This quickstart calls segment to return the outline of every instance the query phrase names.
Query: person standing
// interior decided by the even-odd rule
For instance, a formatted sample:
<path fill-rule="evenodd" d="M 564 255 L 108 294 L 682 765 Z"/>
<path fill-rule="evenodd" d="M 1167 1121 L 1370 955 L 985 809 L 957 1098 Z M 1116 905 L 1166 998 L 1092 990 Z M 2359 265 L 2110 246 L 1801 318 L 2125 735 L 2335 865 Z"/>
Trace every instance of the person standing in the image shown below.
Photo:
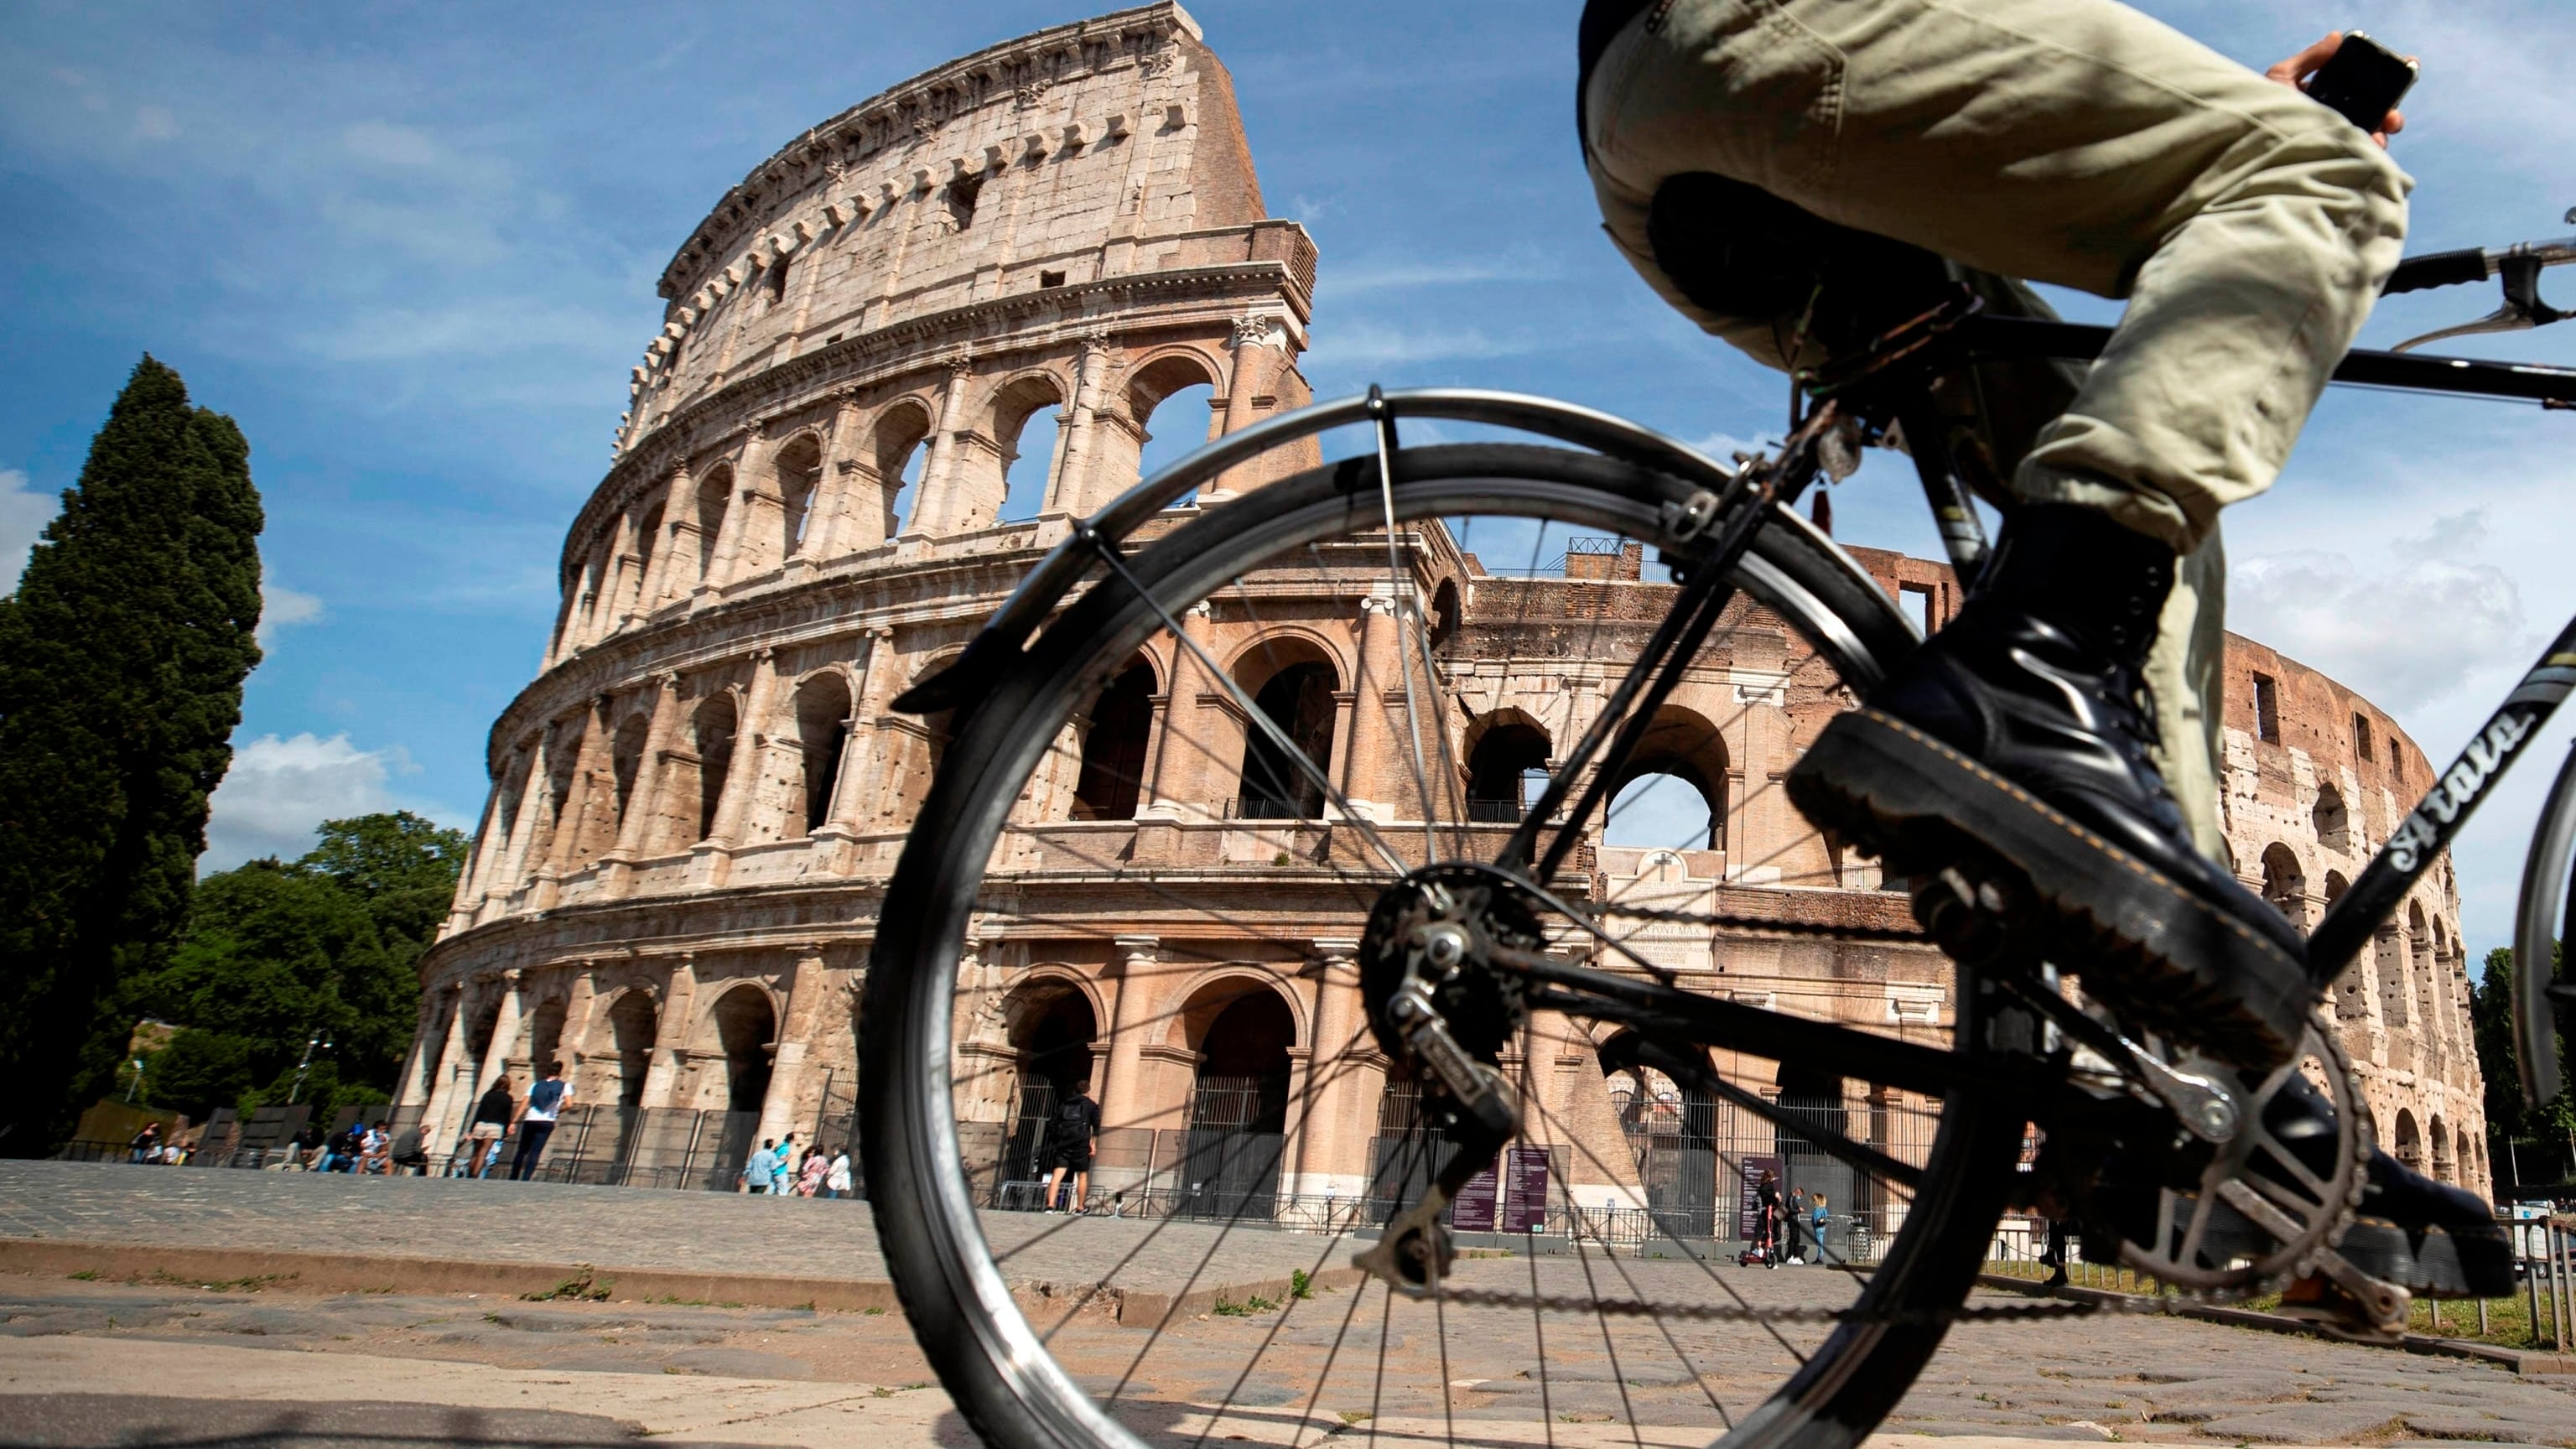
<path fill-rule="evenodd" d="M 487 1177 L 516 1110 L 508 1075 L 498 1076 L 478 1101 L 467 1138 L 451 1165 L 450 1176 Z"/>
<path fill-rule="evenodd" d="M 1054 1116 L 1054 1163 L 1045 1193 L 1045 1211 L 1056 1212 L 1057 1191 L 1069 1173 L 1073 1179 L 1070 1211 L 1080 1215 L 1085 1209 L 1094 1138 L 1102 1118 L 1098 1104 L 1088 1096 L 1088 1078 L 1077 1081 L 1071 1094 L 1057 1105 Z"/>
<path fill-rule="evenodd" d="M 532 1087 L 519 1127 L 519 1138 L 509 1175 L 511 1181 L 532 1180 L 548 1140 L 570 1095 L 568 1086 L 562 1081 L 560 1063 L 550 1062 L 546 1065 L 543 1080 Z"/>
<path fill-rule="evenodd" d="M 853 1191 L 854 1183 L 852 1164 L 846 1144 L 835 1148 L 825 1182 L 824 1196 L 828 1199 L 837 1199 Z"/>
<path fill-rule="evenodd" d="M 740 1176 L 744 1193 L 756 1195 L 769 1191 L 775 1159 L 774 1154 L 775 1140 L 763 1139 L 761 1146 L 748 1156 Z"/>
<path fill-rule="evenodd" d="M 142 1164 L 154 1159 L 160 1144 L 160 1124 L 157 1119 L 149 1123 L 129 1141 L 129 1162 L 136 1164 Z"/>
<path fill-rule="evenodd" d="M 1780 1229 L 1784 1213 L 1783 1201 L 1774 1174 L 1765 1168 L 1761 1173 L 1757 1187 L 1758 1226 L 1755 1249 L 1768 1268 L 1777 1269 L 1781 1259 Z"/>
<path fill-rule="evenodd" d="M 1812 1197 L 1809 1212 L 1809 1230 L 1814 1248 L 1811 1262 L 1822 1266 L 1827 1260 L 1825 1243 L 1830 1217 L 1826 1195 L 1820 1191 Z"/>
<path fill-rule="evenodd" d="M 799 1195 L 808 1198 L 823 1195 L 830 1167 L 830 1156 L 819 1146 L 808 1151 L 802 1167 L 798 1189 Z"/>
<path fill-rule="evenodd" d="M 774 1197 L 788 1195 L 793 1192 L 796 1183 L 795 1166 L 797 1157 L 795 1133 L 789 1132 L 781 1137 L 771 1159 L 769 1172 L 770 1182 L 770 1194 Z"/>

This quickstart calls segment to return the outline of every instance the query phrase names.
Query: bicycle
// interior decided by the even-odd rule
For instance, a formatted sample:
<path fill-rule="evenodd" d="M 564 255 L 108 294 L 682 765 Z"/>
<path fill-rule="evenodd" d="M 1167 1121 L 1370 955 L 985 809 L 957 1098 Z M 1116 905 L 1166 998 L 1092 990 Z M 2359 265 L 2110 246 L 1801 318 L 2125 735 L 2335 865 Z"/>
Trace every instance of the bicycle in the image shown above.
<path fill-rule="evenodd" d="M 1362 1413 L 1325 1404 L 1363 1303 L 1377 1321 L 1365 1422 L 1430 1435 L 1496 1403 L 1470 1363 L 1530 1335 L 1543 1403 L 1607 1400 L 1550 1378 L 1549 1319 L 1589 1317 L 1632 1431 L 1640 1415 L 1620 1353 L 1678 1357 L 1691 1384 L 1645 1409 L 1723 1427 L 1729 1444 L 1851 1445 L 1885 1418 L 1955 1322 L 2102 1312 L 2096 1303 L 1967 1301 L 2005 1208 L 2117 1159 L 2153 1198 L 2153 1230 L 2118 1259 L 2177 1294 L 2236 1300 L 2311 1270 L 2327 1272 L 2386 1325 L 2404 1321 L 2405 1290 L 2366 1277 L 2332 1251 L 2358 1195 L 2370 1121 L 2332 1031 L 2310 1030 L 2300 1060 L 2252 1083 L 2080 1002 L 2080 967 L 2012 947 L 2009 902 L 1950 878 L 1892 884 L 1785 816 L 1773 767 L 1922 639 L 1881 579 L 1792 508 L 1857 445 L 1904 439 L 1958 579 L 1973 580 L 1987 553 L 1966 470 L 1949 446 L 1931 380 L 1978 362 L 2092 357 L 2109 329 L 2003 314 L 1954 289 L 1800 380 L 1782 446 L 1729 464 L 1597 410 L 1471 389 L 1379 392 L 1289 412 L 1218 439 L 1072 527 L 954 661 L 896 701 L 943 744 L 933 786 L 886 895 L 859 1018 L 867 1173 L 886 1259 L 926 1353 L 986 1442 L 1016 1446 L 1131 1445 L 1136 1377 L 1190 1324 L 1167 1311 L 1119 1373 L 1079 1381 L 1049 1351 L 1071 1317 L 1033 1326 L 1005 1271 L 1027 1242 L 991 1244 L 965 1157 L 1001 1135 L 994 1079 L 1020 1069 L 1014 1023 L 1044 1011 L 1085 1054 L 1106 1047 L 1103 1140 L 1140 1132 L 1147 1189 L 1176 1082 L 1253 1037 L 1217 1031 L 1236 1007 L 1290 1032 L 1288 1090 L 1233 1087 L 1243 1141 L 1271 1142 L 1268 1190 L 1237 1195 L 1201 1257 L 1330 1175 L 1310 1166 L 1407 1079 L 1448 1150 L 1437 1171 L 1366 1236 L 1335 1232 L 1297 1280 L 1349 1261 L 1362 1273 L 1341 1305 L 1289 1303 L 1234 1376 L 1192 1398 L 1197 1440 L 1339 1431 Z M 1586 1055 L 1605 1034 L 1706 1112 L 1841 1171 L 1875 1265 L 1843 1264 L 1844 1304 L 1789 1303 L 1672 1240 L 1676 1262 L 1638 1265 L 1582 1246 L 1544 1264 L 1461 1261 L 1452 1244 L 1460 1194 L 1508 1143 L 1552 1146 L 1573 1180 L 1630 1181 L 1573 1123 Z M 2576 682 L 2574 620 L 2309 937 L 2319 1000 Z M 1874 1022 L 1733 997 L 1689 952 L 1723 930 L 1775 954 L 1939 973 L 1953 1019 Z M 2517 999 L 2526 1087 L 2553 1095 L 2552 1009 L 2574 994 L 2538 966 L 2576 855 L 2576 758 L 2551 794 L 2527 878 Z M 1613 801 L 1647 763 L 1724 774 L 1733 758 L 1746 783 L 1714 804 L 1708 849 L 1608 868 Z M 2337 380 L 2576 407 L 2576 371 L 2397 352 L 2354 352 Z M 2389 292 L 2503 278 L 2504 308 L 2448 335 L 2556 323 L 2536 279 L 2576 255 L 2576 239 L 2410 259 Z M 2341 1128 L 2331 1172 L 2245 1173 L 2256 1154 L 2291 1163 L 2263 1109 L 2301 1071 L 2332 1099 Z M 1052 967 L 1002 996 L 1015 939 L 1117 966 L 1115 1005 Z M 1495 704 L 1552 660 L 1566 704 L 1557 727 Z M 1403 444 L 1401 427 L 1491 426 L 1544 441 Z M 1387 1368 L 1397 1306 L 1436 1338 Z M 1792 1104 L 1788 1062 L 1822 1067 L 1838 1085 Z M 1338 428 L 1365 430 L 1351 457 L 1309 462 Z M 1760 860 L 1720 827 L 1773 820 Z M 2029 1123 L 2047 1131 L 2038 1172 L 2015 1172 Z M 1246 492 L 1189 498 L 1261 469 L 1286 473 Z M 1796 1361 L 1776 1387 L 1756 1359 Z M 1651 547 L 1671 582 L 1643 578 Z"/>

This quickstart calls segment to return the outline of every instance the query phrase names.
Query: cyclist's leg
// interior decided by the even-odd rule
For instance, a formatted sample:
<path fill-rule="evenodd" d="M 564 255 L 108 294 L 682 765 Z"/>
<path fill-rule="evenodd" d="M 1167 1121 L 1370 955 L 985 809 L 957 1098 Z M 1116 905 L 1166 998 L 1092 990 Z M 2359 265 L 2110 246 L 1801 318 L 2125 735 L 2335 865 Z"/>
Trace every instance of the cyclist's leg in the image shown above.
<path fill-rule="evenodd" d="M 2348 346 L 2403 242 L 2405 176 L 2363 134 L 2324 108 L 2109 0 L 1681 0 L 1651 9 L 1609 46 L 1590 80 L 1589 142 L 1596 185 L 1614 241 L 1687 313 L 1726 327 L 1659 278 L 1645 224 L 1656 187 L 1671 176 L 1711 170 L 1753 184 L 1834 222 L 1905 241 L 1985 270 L 2131 298 L 2128 312 L 2069 414 L 2044 432 L 2017 485 L 2025 498 L 2095 505 L 2182 551 L 2195 545 L 2223 505 L 2269 486 L 2335 361 Z"/>

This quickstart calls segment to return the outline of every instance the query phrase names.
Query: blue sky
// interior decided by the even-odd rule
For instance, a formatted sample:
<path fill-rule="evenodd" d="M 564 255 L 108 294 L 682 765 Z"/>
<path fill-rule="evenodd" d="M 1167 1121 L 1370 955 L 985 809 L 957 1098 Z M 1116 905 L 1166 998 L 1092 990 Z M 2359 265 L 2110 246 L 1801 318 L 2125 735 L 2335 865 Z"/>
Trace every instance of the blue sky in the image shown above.
<path fill-rule="evenodd" d="M 268 508 L 269 658 L 249 684 L 236 773 L 218 799 L 209 869 L 304 846 L 322 816 L 402 805 L 469 828 L 482 802 L 485 728 L 534 668 L 553 613 L 560 532 L 604 469 L 628 369 L 661 317 L 652 281 L 709 204 L 776 146 L 860 98 L 953 56 L 1087 11 L 1032 3 L 752 12 L 705 6 L 19 4 L 0 36 L 0 294 L 13 340 L 0 355 L 0 579 L 12 576 L 137 355 L 151 350 L 248 431 Z M 1570 134 L 1572 3 L 1193 5 L 1233 75 L 1271 210 L 1309 225 L 1323 253 L 1308 373 L 1321 396 L 1366 385 L 1480 384 L 1566 395 L 1692 439 L 1752 438 L 1778 425 L 1781 384 L 1666 313 L 1599 238 Z M 2232 513 L 2234 623 L 2390 706 L 2431 752 L 2445 756 L 2576 602 L 2576 418 L 2499 405 L 2341 394 L 2328 402 L 2275 495 Z M 2576 10 L 2559 3 L 2161 0 L 2142 7 L 2257 66 L 2336 26 L 2362 26 L 2425 59 L 2399 155 L 2418 178 L 2414 246 L 2420 250 L 2561 234 L 2576 193 L 2576 96 L 2559 67 L 2576 49 Z M 2500 942 L 2540 774 L 2529 769 L 2462 851 L 2472 947 Z M 1904 478 L 1874 466 L 1835 501 L 1845 537 L 1932 553 Z M 2492 305 L 2459 293 L 2390 304 L 2365 337 L 2383 343 Z M 2463 349 L 2576 363 L 2576 327 Z"/>

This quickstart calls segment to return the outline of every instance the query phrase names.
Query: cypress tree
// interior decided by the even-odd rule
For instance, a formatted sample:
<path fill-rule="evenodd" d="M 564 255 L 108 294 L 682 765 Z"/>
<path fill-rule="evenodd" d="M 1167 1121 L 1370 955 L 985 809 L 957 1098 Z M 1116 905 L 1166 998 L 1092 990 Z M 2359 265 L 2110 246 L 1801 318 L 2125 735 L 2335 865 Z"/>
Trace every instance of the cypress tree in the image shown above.
<path fill-rule="evenodd" d="M 80 478 L 32 554 L 13 597 L 0 601 L 0 1083 L 0 1155 L 41 1154 L 67 1134 L 82 1105 L 105 1083 L 125 1044 L 119 987 L 166 952 L 188 906 L 212 793 L 228 768 L 244 678 L 258 661 L 260 503 L 248 470 L 248 444 L 230 418 L 191 405 L 178 373 L 145 355 L 94 440 Z"/>

